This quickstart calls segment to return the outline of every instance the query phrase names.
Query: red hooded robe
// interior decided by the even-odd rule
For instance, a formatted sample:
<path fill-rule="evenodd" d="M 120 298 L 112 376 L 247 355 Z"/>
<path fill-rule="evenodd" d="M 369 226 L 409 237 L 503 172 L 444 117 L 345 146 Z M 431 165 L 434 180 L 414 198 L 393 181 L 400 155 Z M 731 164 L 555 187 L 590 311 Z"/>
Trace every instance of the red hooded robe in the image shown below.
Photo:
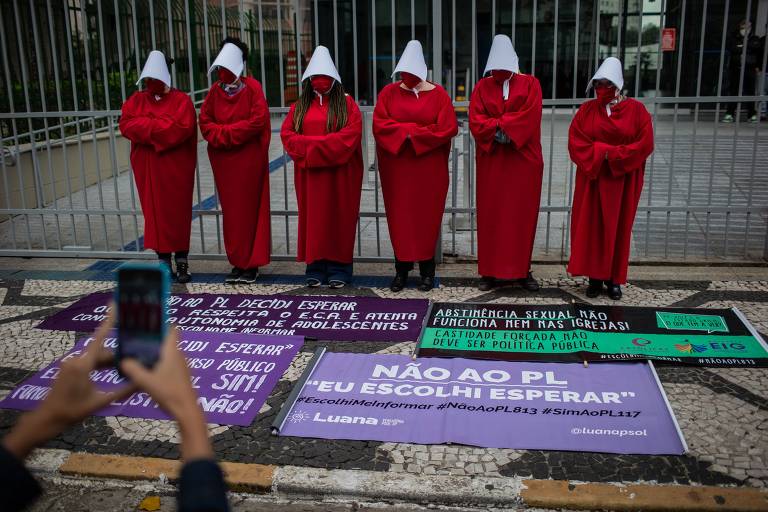
<path fill-rule="evenodd" d="M 337 132 L 327 133 L 327 122 L 329 103 L 327 99 L 320 105 L 319 97 L 315 96 L 303 120 L 302 133 L 297 133 L 293 127 L 294 103 L 282 125 L 281 138 L 286 151 L 294 161 L 294 180 L 299 211 L 297 260 L 309 263 L 319 260 L 328 260 L 341 263 L 352 263 L 359 211 L 363 172 L 363 164 L 361 143 L 362 133 L 362 119 L 359 109 L 351 96 L 346 95 L 348 119 L 346 125 Z"/>
<path fill-rule="evenodd" d="M 246 86 L 234 95 L 228 95 L 217 81 L 211 88 L 202 105 L 199 120 L 201 132 L 208 143 L 208 153 L 223 214 L 224 241 L 228 259 L 233 266 L 242 269 L 261 267 L 269 263 L 271 246 L 268 150 L 271 136 L 270 117 L 264 94 L 259 81 L 249 77 L 240 77 Z"/>
<path fill-rule="evenodd" d="M 384 87 L 380 93 L 374 110 L 373 133 L 375 138 L 380 176 L 390 236 L 396 258 L 400 261 L 411 262 L 428 260 L 434 257 L 436 243 L 440 232 L 449 183 L 448 162 L 452 139 L 458 132 L 456 115 L 450 98 L 442 87 L 437 86 L 432 90 L 419 92 L 418 98 L 412 91 L 399 87 L 402 82 L 398 81 Z"/>
<path fill-rule="evenodd" d="M 569 153 L 577 168 L 571 226 L 571 253 L 567 272 L 620 284 L 626 283 L 632 228 L 643 185 L 645 162 L 654 149 L 652 120 L 645 107 L 638 101 L 628 98 L 613 106 L 609 117 L 605 108 L 597 99 L 584 103 L 577 112 L 569 131 Z"/>
<path fill-rule="evenodd" d="M 147 91 L 135 92 L 123 105 L 119 128 L 123 136 L 131 141 L 130 160 L 145 222 L 144 233 L 144 247 L 163 253 L 169 253 L 189 250 L 197 148 L 196 112 L 188 95 L 176 89 L 171 89 L 167 94 L 157 96 Z"/>
<path fill-rule="evenodd" d="M 529 271 L 538 218 L 543 172 L 541 141 L 542 94 L 538 80 L 531 75 L 516 74 L 510 79 L 508 100 L 503 100 L 502 85 L 491 76 L 478 81 L 471 98 L 469 117 L 471 130 L 476 142 L 477 182 L 478 257 L 479 275 L 505 279 L 525 278 Z M 497 127 L 502 129 L 513 142 L 504 145 L 494 142 Z"/>

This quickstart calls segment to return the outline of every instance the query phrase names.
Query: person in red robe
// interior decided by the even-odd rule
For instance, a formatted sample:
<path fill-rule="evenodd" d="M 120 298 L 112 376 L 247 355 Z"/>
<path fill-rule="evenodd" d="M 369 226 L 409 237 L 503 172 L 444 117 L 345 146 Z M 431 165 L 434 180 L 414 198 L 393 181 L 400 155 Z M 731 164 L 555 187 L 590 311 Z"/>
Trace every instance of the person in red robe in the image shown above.
<path fill-rule="evenodd" d="M 271 135 L 270 117 L 267 103 L 260 83 L 251 77 L 241 76 L 248 53 L 248 47 L 237 38 L 226 38 L 222 43 L 221 50 L 210 70 L 217 70 L 219 79 L 210 89 L 202 105 L 199 120 L 202 135 L 208 142 L 208 153 L 222 210 L 225 248 L 232 270 L 225 278 L 225 282 L 231 284 L 250 284 L 255 282 L 259 274 L 258 268 L 270 263 L 271 231 L 268 153 Z"/>
<path fill-rule="evenodd" d="M 492 289 L 498 280 L 516 280 L 528 291 L 539 291 L 539 284 L 529 272 L 538 217 L 543 173 L 543 161 L 540 137 L 542 112 L 542 95 L 539 80 L 530 75 L 520 74 L 517 55 L 507 35 L 497 35 L 494 39 L 485 72 L 492 74 L 477 83 L 471 97 L 469 114 L 470 128 L 476 142 L 478 249 L 478 268 L 481 278 L 478 288 L 484 291 Z"/>
<path fill-rule="evenodd" d="M 297 260 L 306 262 L 306 282 L 308 287 L 316 287 L 326 283 L 335 290 L 351 283 L 353 268 L 353 256 L 359 211 L 363 173 L 362 146 L 362 117 L 354 99 L 345 93 L 339 75 L 327 49 L 323 46 L 317 46 L 302 78 L 304 85 L 299 99 L 291 107 L 281 129 L 281 138 L 286 151 L 294 162 L 294 180 L 299 213 Z"/>
<path fill-rule="evenodd" d="M 144 247 L 156 251 L 160 260 L 167 265 L 173 276 L 182 284 L 191 280 L 188 263 L 191 227 L 193 193 L 197 155 L 196 111 L 188 95 L 172 87 L 166 59 L 161 51 L 151 51 L 137 84 L 143 81 L 144 89 L 131 95 L 122 107 L 119 127 L 121 134 L 131 142 L 130 160 L 145 222 L 144 233 Z M 175 273 L 171 260 L 174 255 L 176 267 Z"/>
<path fill-rule="evenodd" d="M 446 91 L 438 85 L 426 81 L 427 69 L 420 42 L 410 40 L 393 74 L 400 72 L 400 80 L 384 87 L 380 93 L 374 110 L 373 129 L 389 232 L 394 251 L 396 274 L 390 286 L 393 292 L 400 292 L 407 283 L 408 273 L 418 261 L 421 278 L 419 290 L 428 291 L 434 287 L 435 265 L 434 255 L 441 228 L 449 182 L 448 161 L 452 139 L 458 132 L 457 120 L 451 100 Z"/>
<path fill-rule="evenodd" d="M 571 123 L 569 133 L 569 154 L 577 168 L 571 225 L 571 251 L 568 273 L 589 277 L 589 284 L 586 293 L 589 298 L 597 297 L 606 285 L 609 298 L 619 300 L 622 294 L 620 285 L 626 283 L 632 228 L 643 185 L 645 162 L 654 149 L 653 130 L 650 114 L 640 102 L 622 95 L 623 79 L 621 61 L 610 56 L 602 64 L 589 84 L 595 88 L 596 98 L 582 104 Z"/>

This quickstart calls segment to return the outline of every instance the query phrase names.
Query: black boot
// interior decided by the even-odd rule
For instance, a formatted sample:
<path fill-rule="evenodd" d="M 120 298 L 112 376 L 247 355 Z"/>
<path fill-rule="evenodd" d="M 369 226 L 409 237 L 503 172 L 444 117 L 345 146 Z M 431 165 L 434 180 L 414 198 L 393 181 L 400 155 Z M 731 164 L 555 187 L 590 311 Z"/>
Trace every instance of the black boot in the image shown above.
<path fill-rule="evenodd" d="M 532 292 L 539 291 L 540 286 L 536 279 L 533 277 L 531 272 L 524 278 L 518 279 L 519 284 L 526 290 Z"/>
<path fill-rule="evenodd" d="M 589 298 L 594 298 L 598 297 L 601 293 L 603 289 L 603 281 L 598 279 L 589 278 L 589 285 L 586 291 L 586 296 Z"/>
<path fill-rule="evenodd" d="M 610 281 L 606 283 L 608 290 L 608 296 L 613 300 L 620 300 L 622 297 L 622 293 L 620 285 L 612 283 Z"/>
<path fill-rule="evenodd" d="M 189 271 L 188 261 L 185 259 L 176 259 L 176 274 L 177 282 L 184 284 L 189 283 L 192 279 L 191 273 Z"/>
<path fill-rule="evenodd" d="M 405 274 L 397 273 L 390 285 L 390 290 L 396 293 L 401 291 L 405 288 L 407 281 L 408 276 L 409 275 Z"/>
<path fill-rule="evenodd" d="M 419 290 L 423 292 L 428 292 L 434 288 L 434 276 L 422 276 L 420 285 L 418 287 Z"/>
<path fill-rule="evenodd" d="M 482 276 L 477 287 L 481 291 L 489 291 L 496 286 L 496 278 L 487 276 Z"/>

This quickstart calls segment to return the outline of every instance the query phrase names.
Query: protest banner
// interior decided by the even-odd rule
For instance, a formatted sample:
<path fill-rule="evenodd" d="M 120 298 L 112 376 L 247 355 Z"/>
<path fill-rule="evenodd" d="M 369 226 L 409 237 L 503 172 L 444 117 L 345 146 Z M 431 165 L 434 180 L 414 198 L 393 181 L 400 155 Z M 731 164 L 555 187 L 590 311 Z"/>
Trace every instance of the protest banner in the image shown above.
<path fill-rule="evenodd" d="M 179 347 L 186 357 L 192 377 L 192 384 L 199 396 L 198 400 L 209 423 L 246 426 L 250 425 L 263 404 L 304 343 L 303 336 L 265 336 L 225 333 L 181 332 Z M 48 395 L 63 361 L 81 355 L 94 337 L 82 338 L 62 359 L 51 364 L 25 381 L 0 401 L 0 408 L 32 410 Z M 171 419 L 146 392 L 136 392 L 125 399 L 95 413 L 99 416 L 123 416 L 151 419 Z M 111 391 L 126 386 L 126 381 L 114 367 L 93 372 L 91 379 L 101 391 Z M 111 350 L 115 349 L 117 341 L 113 336 L 105 339 L 104 345 Z"/>
<path fill-rule="evenodd" d="M 218 332 L 232 332 L 281 336 L 294 335 L 329 341 L 389 341 L 394 342 L 417 341 L 429 303 L 426 299 L 387 299 L 372 297 L 219 294 L 174 294 L 169 298 L 168 307 L 169 321 L 185 331 Z M 112 294 L 107 292 L 88 295 L 65 309 L 49 317 L 36 327 L 41 329 L 91 332 L 107 315 Z"/>
<path fill-rule="evenodd" d="M 557 305 L 523 305 L 456 303 L 434 303 L 431 309 L 416 351 L 419 356 L 464 357 L 513 361 L 527 360 L 562 361 L 606 361 L 648 359 L 703 366 L 736 367 L 768 367 L 768 347 L 758 332 L 737 309 L 663 308 L 616 306 L 602 306 L 583 304 Z"/>
<path fill-rule="evenodd" d="M 683 454 L 687 447 L 651 364 L 646 362 L 610 363 L 586 367 L 577 363 L 537 363 L 427 358 L 415 359 L 400 355 L 325 353 L 316 355 L 273 424 L 273 431 L 279 435 L 331 439 L 373 440 L 392 442 L 432 444 L 451 442 L 482 447 L 582 451 L 630 454 Z"/>

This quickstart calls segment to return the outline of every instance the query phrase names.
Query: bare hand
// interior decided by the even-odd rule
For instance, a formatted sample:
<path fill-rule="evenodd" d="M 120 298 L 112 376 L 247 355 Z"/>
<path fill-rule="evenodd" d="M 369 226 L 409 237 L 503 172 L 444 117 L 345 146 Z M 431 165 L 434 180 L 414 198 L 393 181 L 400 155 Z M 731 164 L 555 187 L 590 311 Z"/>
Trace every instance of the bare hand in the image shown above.
<path fill-rule="evenodd" d="M 115 322 L 111 313 L 108 318 L 101 324 L 95 333 L 93 341 L 82 355 L 70 357 L 61 363 L 58 375 L 48 395 L 37 409 L 21 417 L 18 423 L 3 441 L 6 448 L 20 459 L 24 459 L 33 448 L 56 436 L 65 429 L 113 402 L 129 395 L 135 391 L 135 386 L 130 384 L 116 391 L 106 392 L 99 391 L 90 378 L 91 371 L 110 366 L 114 363 L 114 355 L 103 346 L 107 334 Z"/>
<path fill-rule="evenodd" d="M 184 356 L 178 347 L 179 335 L 175 327 L 171 326 L 163 343 L 159 360 L 152 369 L 148 369 L 134 359 L 124 359 L 121 363 L 121 370 L 140 388 L 149 393 L 158 404 L 178 421 L 182 436 L 182 459 L 189 460 L 201 458 L 213 459 L 213 451 L 209 441 L 204 414 L 197 401 L 197 395 L 191 384 L 191 376 Z"/>
<path fill-rule="evenodd" d="M 179 337 L 177 329 L 171 325 L 162 346 L 159 360 L 152 369 L 148 369 L 135 359 L 126 358 L 121 363 L 120 369 L 137 386 L 151 395 L 154 400 L 165 410 L 176 418 L 191 407 L 197 407 L 197 396 L 191 385 L 191 376 L 185 359 L 182 353 L 178 348 Z"/>

